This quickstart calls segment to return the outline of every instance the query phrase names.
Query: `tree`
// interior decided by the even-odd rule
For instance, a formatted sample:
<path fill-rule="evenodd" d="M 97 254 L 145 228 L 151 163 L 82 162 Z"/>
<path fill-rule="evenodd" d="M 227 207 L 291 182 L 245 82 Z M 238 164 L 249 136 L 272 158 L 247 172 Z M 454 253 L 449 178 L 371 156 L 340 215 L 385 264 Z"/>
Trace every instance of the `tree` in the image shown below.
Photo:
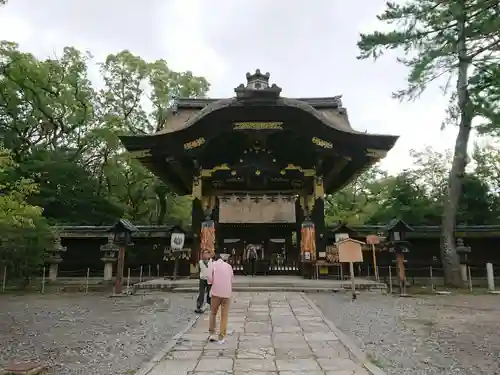
<path fill-rule="evenodd" d="M 88 66 L 93 56 L 70 47 L 65 47 L 61 56 L 42 60 L 20 50 L 16 43 L 0 42 L 0 137 L 18 165 L 18 176 L 30 178 L 39 184 L 40 194 L 30 199 L 44 208 L 44 214 L 52 223 L 69 224 L 100 224 L 108 222 L 112 216 L 122 214 L 138 223 L 159 224 L 184 222 L 189 211 L 189 197 L 177 197 L 159 180 L 125 152 L 118 138 L 120 134 L 148 134 L 162 127 L 175 96 L 203 96 L 208 89 L 208 82 L 202 77 L 197 77 L 189 72 L 176 72 L 169 69 L 165 60 L 147 62 L 127 51 L 109 55 L 100 65 L 104 86 L 99 90 L 94 88 L 88 78 Z"/>
<path fill-rule="evenodd" d="M 45 253 L 50 243 L 51 237 L 47 224 L 41 215 L 43 210 L 37 206 L 30 205 L 27 201 L 32 195 L 37 193 L 38 186 L 30 180 L 23 178 L 13 178 L 17 166 L 13 160 L 9 151 L 0 146 L 0 234 L 0 260 L 1 268 L 0 273 L 3 273 L 4 266 L 11 270 L 16 269 L 18 274 L 26 276 L 31 274 L 32 270 L 43 264 Z"/>
<path fill-rule="evenodd" d="M 56 152 L 48 152 L 44 150 L 37 150 L 21 167 L 22 174 L 32 176 L 39 187 L 39 192 L 30 198 L 29 202 L 43 208 L 44 217 L 53 225 L 111 225 L 115 220 L 123 215 L 123 205 L 114 202 L 106 197 L 98 194 L 98 181 L 78 163 L 72 161 L 72 153 Z"/>
<path fill-rule="evenodd" d="M 475 163 L 475 175 L 487 184 L 490 190 L 494 195 L 499 196 L 500 194 L 500 144 L 497 142 L 490 142 L 482 145 L 478 144 L 475 145 L 473 153 L 473 159 Z"/>
<path fill-rule="evenodd" d="M 190 198 L 176 197 L 161 181 L 148 171 L 138 162 L 125 153 L 118 139 L 118 135 L 126 133 L 139 134 L 147 134 L 161 129 L 175 97 L 200 97 L 205 95 L 210 85 L 203 77 L 196 77 L 190 72 L 179 73 L 171 70 L 163 59 L 149 63 L 128 51 L 123 51 L 117 54 L 109 55 L 100 68 L 105 84 L 104 89 L 100 91 L 100 110 L 104 119 L 102 127 L 98 130 L 100 137 L 100 157 L 94 159 L 97 161 L 96 169 L 101 171 L 99 179 L 106 184 L 100 187 L 118 201 L 127 202 L 125 209 L 127 217 L 136 222 L 164 224 L 168 221 L 183 222 L 190 211 L 187 204 Z M 170 203 L 175 202 L 186 211 L 175 210 Z M 167 214 L 168 207 L 175 215 L 169 218 Z M 150 106 L 152 111 L 146 110 Z"/>
<path fill-rule="evenodd" d="M 362 224 L 368 221 L 375 211 L 376 211 L 385 186 L 385 179 L 388 174 L 377 166 L 375 166 L 359 176 L 351 183 L 338 192 L 333 195 L 327 196 L 325 202 L 325 219 L 327 224 L 331 225 L 336 222 L 340 221 L 350 224 Z"/>
<path fill-rule="evenodd" d="M 369 222 L 374 224 L 387 223 L 392 219 L 396 218 L 400 218 L 411 225 L 435 225 L 439 219 L 439 213 L 436 208 L 432 203 L 432 198 L 425 194 L 425 189 L 417 183 L 416 174 L 412 171 L 404 171 L 399 174 L 391 177 L 386 180 L 386 184 L 384 198 L 379 200 L 378 208 L 369 219 Z"/>
<path fill-rule="evenodd" d="M 94 112 L 95 93 L 87 76 L 87 64 L 91 55 L 86 55 L 73 48 L 66 47 L 60 59 L 48 59 L 40 61 L 31 54 L 19 51 L 17 44 L 3 41 L 0 45 L 0 112 L 0 134 L 6 147 L 11 150 L 16 161 L 21 162 L 30 155 L 32 147 L 42 147 L 50 151 L 74 149 L 73 159 L 77 161 L 90 145 L 87 138 L 91 130 L 99 125 Z"/>
<path fill-rule="evenodd" d="M 395 93 L 395 97 L 401 99 L 415 99 L 432 83 L 444 81 L 444 92 L 450 95 L 449 120 L 458 124 L 458 132 L 445 200 L 442 220 L 441 255 L 444 269 L 445 283 L 460 286 L 459 260 L 455 249 L 454 228 L 467 162 L 467 147 L 474 117 L 478 113 L 485 113 L 484 102 L 479 85 L 474 83 L 483 81 L 485 74 L 484 66 L 492 67 L 492 62 L 498 62 L 498 54 L 495 53 L 499 44 L 500 9 L 497 0 L 408 0 L 401 4 L 388 1 L 385 11 L 377 18 L 392 27 L 391 31 L 362 34 L 358 46 L 361 52 L 359 58 L 378 58 L 384 51 L 397 49 L 404 51 L 406 56 L 397 60 L 409 68 L 408 87 Z M 450 84 L 454 79 L 456 88 L 448 92 Z"/>
<path fill-rule="evenodd" d="M 482 180 L 475 174 L 466 174 L 464 178 L 463 188 L 457 215 L 457 223 L 465 225 L 480 225 L 495 224 L 498 220 L 498 213 L 499 215 L 497 200 L 490 190 L 486 182 Z"/>
<path fill-rule="evenodd" d="M 413 158 L 412 167 L 402 171 L 395 175 L 389 175 L 375 167 L 336 194 L 326 198 L 325 212 L 327 223 L 331 225 L 340 220 L 347 223 L 364 224 L 377 224 L 386 223 L 397 217 L 412 225 L 439 225 L 442 216 L 443 198 L 446 194 L 447 178 L 451 165 L 451 155 L 449 151 L 439 152 L 429 147 L 419 150 L 410 150 L 410 154 Z M 465 175 L 463 192 L 458 206 L 457 223 L 462 224 L 495 224 L 500 222 L 500 200 L 498 194 L 490 188 L 490 179 L 481 177 L 490 175 L 488 171 L 490 163 L 494 169 L 496 165 L 495 153 L 492 152 L 481 156 L 476 163 L 476 168 Z"/>

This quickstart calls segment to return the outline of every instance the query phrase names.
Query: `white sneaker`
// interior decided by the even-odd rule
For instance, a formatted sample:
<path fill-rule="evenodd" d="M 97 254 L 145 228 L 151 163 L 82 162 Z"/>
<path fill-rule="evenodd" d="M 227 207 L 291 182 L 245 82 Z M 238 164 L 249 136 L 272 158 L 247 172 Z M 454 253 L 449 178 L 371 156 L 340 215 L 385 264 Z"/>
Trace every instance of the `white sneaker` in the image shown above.
<path fill-rule="evenodd" d="M 210 341 L 208 342 L 214 342 L 218 341 L 218 336 L 216 335 L 210 335 L 208 340 Z"/>
<path fill-rule="evenodd" d="M 226 340 L 224 339 L 220 339 L 222 340 L 219 340 L 216 342 L 220 345 L 222 345 L 226 343 Z"/>

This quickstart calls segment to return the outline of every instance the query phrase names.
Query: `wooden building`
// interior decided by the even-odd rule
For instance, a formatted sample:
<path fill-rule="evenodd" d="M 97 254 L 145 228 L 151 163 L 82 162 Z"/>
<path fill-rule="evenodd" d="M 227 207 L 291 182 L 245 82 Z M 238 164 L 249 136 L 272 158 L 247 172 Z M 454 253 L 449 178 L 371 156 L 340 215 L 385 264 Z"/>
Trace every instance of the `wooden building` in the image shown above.
<path fill-rule="evenodd" d="M 179 194 L 192 195 L 192 230 L 193 240 L 191 261 L 196 264 L 201 248 L 229 253 L 236 269 L 245 267 L 247 247 L 253 246 L 259 250 L 259 271 L 266 274 L 274 264 L 279 264 L 293 273 L 318 259 L 318 255 L 325 252 L 327 235 L 324 218 L 324 195 L 334 193 L 357 175 L 384 157 L 397 141 L 397 136 L 371 134 L 353 130 L 339 96 L 324 98 L 287 98 L 281 96 L 281 88 L 269 82 L 269 73 L 263 74 L 258 70 L 253 74 L 247 73 L 247 82 L 235 88 L 235 96 L 223 99 L 178 99 L 163 128 L 155 134 L 123 136 L 121 140 L 128 151 Z"/>
<path fill-rule="evenodd" d="M 84 277 L 89 268 L 93 276 L 102 276 L 103 266 L 101 247 L 107 243 L 109 235 L 108 227 L 77 226 L 55 227 L 62 240 L 62 244 L 68 249 L 62 255 L 63 260 L 59 268 L 61 277 Z M 133 246 L 126 251 L 125 268 L 132 270 L 132 276 L 139 277 L 141 265 L 145 276 L 149 275 L 172 276 L 174 262 L 164 258 L 165 249 L 169 247 L 172 227 L 164 226 L 139 226 L 139 231 L 133 234 Z M 415 225 L 407 236 L 411 251 L 405 255 L 408 279 L 428 276 L 430 266 L 434 267 L 435 277 L 440 277 L 441 262 L 439 248 L 440 230 L 439 226 L 423 226 Z M 478 226 L 457 226 L 456 236 L 464 241 L 466 246 L 470 246 L 471 251 L 468 255 L 468 264 L 472 267 L 473 277 L 485 277 L 485 263 L 490 262 L 500 271 L 500 254 L 497 250 L 500 246 L 500 225 L 484 225 Z M 326 229 L 326 246 L 331 247 L 334 243 L 336 234 L 347 234 L 352 238 L 364 241 L 369 234 L 383 234 L 387 225 L 346 225 L 340 223 Z M 289 274 L 294 272 L 294 265 L 291 261 L 286 262 L 266 256 L 270 261 L 261 263 L 261 271 L 270 275 L 277 274 Z M 373 264 L 370 247 L 364 249 L 363 263 L 356 265 L 356 274 L 364 277 L 373 276 Z M 250 233 L 263 237 L 264 232 L 256 225 L 242 226 L 237 223 L 236 227 L 224 226 L 234 238 Z M 377 263 L 382 277 L 387 276 L 388 265 L 394 265 L 395 255 L 388 252 L 377 252 Z M 180 264 L 179 275 L 188 277 L 192 260 L 182 260 Z M 281 237 L 287 226 L 275 227 L 268 223 L 267 228 L 272 230 L 272 239 Z M 186 247 L 191 248 L 195 235 L 189 230 L 186 234 Z M 328 271 L 330 277 L 336 278 L 340 275 L 338 268 L 332 266 Z M 291 244 L 285 243 L 285 249 L 296 251 L 293 238 Z M 244 273 L 243 267 L 233 263 L 236 273 Z M 271 242 L 270 246 L 279 246 L 280 242 Z M 343 273 L 347 276 L 347 266 Z M 226 247 L 232 246 L 226 243 Z"/>

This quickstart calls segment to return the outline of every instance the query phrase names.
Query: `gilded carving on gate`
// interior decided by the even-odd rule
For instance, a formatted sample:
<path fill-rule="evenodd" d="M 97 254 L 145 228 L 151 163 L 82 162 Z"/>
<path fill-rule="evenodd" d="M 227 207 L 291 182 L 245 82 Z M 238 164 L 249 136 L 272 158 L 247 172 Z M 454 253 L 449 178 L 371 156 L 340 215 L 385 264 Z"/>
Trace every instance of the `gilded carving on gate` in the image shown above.
<path fill-rule="evenodd" d="M 332 149 L 333 148 L 333 144 L 332 143 L 317 137 L 313 137 L 311 142 L 320 147 L 328 149 Z"/>
<path fill-rule="evenodd" d="M 282 130 L 283 128 L 283 122 L 238 122 L 234 123 L 234 130 Z"/>
<path fill-rule="evenodd" d="M 202 195 L 202 181 L 200 177 L 194 177 L 193 180 L 192 194 L 193 198 L 196 198 L 201 199 Z"/>
<path fill-rule="evenodd" d="M 143 149 L 145 150 L 130 151 L 129 153 L 130 157 L 138 159 L 147 157 L 151 156 L 151 149 Z"/>
<path fill-rule="evenodd" d="M 206 141 L 204 137 L 200 137 L 200 138 L 184 143 L 184 148 L 185 150 L 189 150 L 202 146 Z"/>
<path fill-rule="evenodd" d="M 316 172 L 314 169 L 306 169 L 296 165 L 292 164 L 289 164 L 280 172 L 283 176 L 286 172 L 287 171 L 291 171 L 293 170 L 301 172 L 306 177 L 310 177 L 315 176 Z"/>
<path fill-rule="evenodd" d="M 315 179 L 314 190 L 314 194 L 315 198 L 324 198 L 325 192 L 324 193 L 324 188 L 323 179 L 320 177 L 316 177 Z"/>
<path fill-rule="evenodd" d="M 223 164 L 219 165 L 218 165 L 210 169 L 202 169 L 201 172 L 201 176 L 204 177 L 211 177 L 214 172 L 219 171 L 231 171 L 231 167 L 226 163 Z"/>

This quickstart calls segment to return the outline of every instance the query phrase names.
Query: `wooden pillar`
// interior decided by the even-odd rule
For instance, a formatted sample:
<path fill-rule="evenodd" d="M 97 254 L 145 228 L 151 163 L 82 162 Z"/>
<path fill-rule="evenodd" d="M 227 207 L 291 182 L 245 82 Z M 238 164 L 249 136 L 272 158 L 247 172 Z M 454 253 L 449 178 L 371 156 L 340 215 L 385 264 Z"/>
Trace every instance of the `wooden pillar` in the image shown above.
<path fill-rule="evenodd" d="M 311 214 L 311 219 L 315 226 L 316 248 L 316 255 L 315 259 L 319 259 L 319 252 L 326 252 L 326 241 L 327 235 L 326 230 L 324 208 L 324 192 L 323 181 L 321 177 L 315 177 L 314 186 L 314 203 Z"/>
<path fill-rule="evenodd" d="M 219 198 L 215 196 L 213 205 L 214 205 L 211 216 L 214 221 L 215 225 L 216 241 L 215 245 L 216 249 L 216 251 L 222 249 L 224 246 L 223 237 L 219 234 L 220 229 L 219 220 L 219 210 L 220 202 Z"/>

